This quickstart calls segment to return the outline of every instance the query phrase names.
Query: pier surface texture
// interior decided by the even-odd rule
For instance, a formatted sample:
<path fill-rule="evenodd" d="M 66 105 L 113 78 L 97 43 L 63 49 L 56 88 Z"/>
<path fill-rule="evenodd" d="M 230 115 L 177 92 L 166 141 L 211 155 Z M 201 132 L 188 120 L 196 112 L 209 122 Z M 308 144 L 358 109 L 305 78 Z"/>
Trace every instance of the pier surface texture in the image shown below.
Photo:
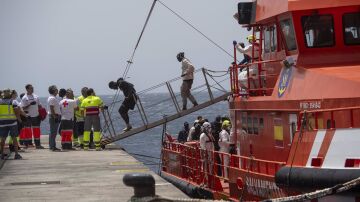
<path fill-rule="evenodd" d="M 141 173 L 148 173 L 153 175 L 155 179 L 156 194 L 164 197 L 177 198 L 188 198 L 186 195 L 172 185 L 151 171 L 140 162 L 116 146 L 112 146 L 112 148 L 101 151 L 74 151 L 52 152 L 48 149 L 38 150 L 31 148 L 22 153 L 23 160 L 13 160 L 14 153 L 5 162 L 0 170 L 0 202 L 25 201 L 37 202 L 58 201 L 111 201 L 124 202 L 129 200 L 134 193 L 133 188 L 124 185 L 122 179 L 125 174 L 134 172 Z M 48 136 L 43 135 L 42 140 L 43 147 L 47 145 L 47 140 Z M 57 146 L 61 146 L 58 141 Z"/>

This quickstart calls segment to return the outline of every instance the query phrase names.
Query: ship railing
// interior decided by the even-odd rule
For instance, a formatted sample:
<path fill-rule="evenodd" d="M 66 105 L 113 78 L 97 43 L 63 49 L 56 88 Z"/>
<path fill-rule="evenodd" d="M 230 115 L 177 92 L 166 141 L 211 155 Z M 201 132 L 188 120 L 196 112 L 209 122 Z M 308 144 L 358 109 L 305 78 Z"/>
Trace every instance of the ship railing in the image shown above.
<path fill-rule="evenodd" d="M 231 169 L 270 177 L 274 177 L 275 173 L 283 166 L 287 163 L 286 162 L 270 161 L 232 154 L 216 151 L 210 151 L 199 149 L 199 142 L 192 142 L 183 144 L 175 142 L 165 142 L 163 148 L 167 152 L 175 153 L 180 156 L 180 159 L 163 159 L 166 161 L 179 161 L 180 163 L 181 170 L 171 174 L 177 175 L 192 182 L 199 184 L 208 184 L 209 188 L 215 185 L 207 183 L 214 183 L 214 180 L 209 180 L 210 177 L 215 177 L 226 182 L 229 181 L 229 173 Z"/>
<path fill-rule="evenodd" d="M 249 157 L 236 155 L 231 155 L 231 161 L 232 165 L 230 167 L 244 171 L 248 171 L 253 173 L 265 175 L 270 176 L 274 176 L 277 171 L 283 166 L 287 163 L 285 162 L 275 161 L 271 161 L 259 159 L 253 157 Z"/>
<path fill-rule="evenodd" d="M 301 112 L 298 117 L 298 122 L 297 126 L 298 126 L 297 130 L 300 130 L 301 125 L 307 124 L 307 130 L 315 130 L 322 129 L 321 125 L 324 125 L 324 121 L 326 118 L 326 129 L 330 129 L 330 130 L 338 128 L 349 128 L 360 127 L 360 122 L 359 118 L 355 118 L 360 116 L 360 106 L 353 107 L 347 107 L 328 109 L 323 109 L 305 110 Z M 339 121 L 337 126 L 335 125 L 336 121 Z"/>
<path fill-rule="evenodd" d="M 264 64 L 271 63 L 277 63 L 283 60 L 265 60 L 261 61 L 252 62 L 247 64 L 239 65 L 234 62 L 232 66 L 230 66 L 230 83 L 233 96 L 267 96 L 271 95 L 274 88 L 275 82 L 279 75 L 280 74 L 272 74 L 267 71 L 263 66 Z M 246 78 L 239 79 L 239 75 L 244 73 L 242 72 L 246 71 Z M 270 80 L 273 84 L 268 84 Z M 238 71 L 242 69 L 246 69 L 242 71 Z M 242 83 L 246 83 L 245 85 Z"/>

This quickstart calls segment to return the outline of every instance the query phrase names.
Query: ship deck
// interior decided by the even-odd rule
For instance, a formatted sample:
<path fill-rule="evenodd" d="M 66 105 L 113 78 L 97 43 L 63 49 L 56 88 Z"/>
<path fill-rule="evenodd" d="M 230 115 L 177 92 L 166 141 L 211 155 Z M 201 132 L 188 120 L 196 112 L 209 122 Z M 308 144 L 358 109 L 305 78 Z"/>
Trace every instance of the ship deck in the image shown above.
<path fill-rule="evenodd" d="M 111 149 L 107 149 L 103 151 L 82 151 L 52 152 L 47 149 L 37 150 L 31 148 L 22 153 L 23 160 L 13 160 L 14 153 L 4 162 L 0 162 L 0 201 L 71 201 L 128 201 L 133 194 L 133 188 L 124 185 L 122 179 L 125 174 L 133 172 L 148 173 L 153 175 L 155 179 L 156 193 L 164 197 L 179 198 L 188 198 L 185 194 L 147 168 L 140 162 L 128 154 L 119 147 L 113 145 Z M 43 136 L 42 140 L 43 146 L 47 146 L 47 140 L 48 136 Z M 57 142 L 57 146 L 61 145 Z"/>

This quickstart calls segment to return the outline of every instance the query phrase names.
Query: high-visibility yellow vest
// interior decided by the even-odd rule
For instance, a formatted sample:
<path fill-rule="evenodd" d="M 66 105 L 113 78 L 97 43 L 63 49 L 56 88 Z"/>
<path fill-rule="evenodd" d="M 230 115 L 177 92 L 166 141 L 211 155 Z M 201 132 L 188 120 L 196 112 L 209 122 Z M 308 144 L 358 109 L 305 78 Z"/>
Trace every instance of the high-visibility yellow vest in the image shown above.
<path fill-rule="evenodd" d="M 81 107 L 82 102 L 85 98 L 82 96 L 80 96 L 77 98 L 78 102 L 78 108 L 75 112 L 75 116 L 77 121 L 82 121 L 84 120 L 84 116 L 83 109 Z"/>
<path fill-rule="evenodd" d="M 1 122 L 3 119 L 4 121 L 9 120 L 17 120 L 14 110 L 14 109 L 11 103 L 1 102 L 0 103 L 0 118 Z"/>
<path fill-rule="evenodd" d="M 100 107 L 104 106 L 103 105 L 103 102 L 100 97 L 96 96 L 89 96 L 83 100 L 81 106 L 85 111 L 85 116 L 90 115 L 98 115 L 100 111 Z"/>

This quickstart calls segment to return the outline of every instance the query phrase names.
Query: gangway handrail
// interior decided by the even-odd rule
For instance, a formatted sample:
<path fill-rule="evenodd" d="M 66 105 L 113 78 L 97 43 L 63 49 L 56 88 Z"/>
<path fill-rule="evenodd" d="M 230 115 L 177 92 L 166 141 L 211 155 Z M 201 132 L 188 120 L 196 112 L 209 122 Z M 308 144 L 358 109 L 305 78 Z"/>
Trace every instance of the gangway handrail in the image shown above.
<path fill-rule="evenodd" d="M 115 135 L 117 136 L 111 137 L 103 137 L 100 144 L 105 145 L 117 141 L 136 134 L 163 124 L 174 120 L 189 114 L 204 108 L 216 103 L 226 100 L 230 94 L 229 92 L 224 94 L 206 102 L 200 104 L 187 110 L 182 111 L 178 113 L 171 115 L 156 121 L 140 127 L 132 129 L 132 130 Z"/>
<path fill-rule="evenodd" d="M 164 102 L 162 99 L 159 104 L 163 103 L 167 103 L 172 100 L 172 104 L 169 105 L 175 107 L 175 112 L 172 111 L 172 107 L 170 109 L 171 112 L 167 112 L 168 114 L 161 112 L 156 112 L 159 110 L 152 110 L 149 112 L 144 112 L 147 107 L 155 109 L 154 107 L 158 105 L 151 102 L 144 107 L 140 98 L 139 94 L 147 92 L 148 91 L 142 91 L 136 95 L 138 98 L 136 104 L 137 110 L 130 112 L 129 115 L 135 113 L 139 113 L 143 124 L 139 126 L 134 127 L 132 130 L 121 133 L 115 134 L 111 128 L 112 126 L 112 121 L 107 121 L 105 117 L 105 121 L 109 123 L 105 123 L 105 127 L 103 131 L 102 146 L 107 144 L 127 137 L 144 131 L 154 127 L 158 126 L 186 115 L 209 106 L 216 103 L 227 99 L 230 94 L 220 83 L 230 78 L 227 77 L 219 82 L 213 78 L 212 78 L 212 74 L 210 74 L 205 67 L 196 70 L 196 72 L 202 72 L 202 78 L 198 77 L 199 81 L 197 82 L 204 82 L 204 84 L 200 83 L 200 85 L 194 88 L 190 91 L 200 93 L 196 90 L 201 88 L 207 91 L 209 98 L 202 98 L 203 100 L 198 105 L 191 108 L 187 109 L 181 111 L 177 99 L 180 93 L 175 93 L 172 88 L 170 81 L 178 80 L 179 77 L 147 89 L 154 89 L 162 87 L 166 85 L 169 96 L 170 94 L 170 99 L 167 98 Z M 213 86 L 218 86 L 223 89 L 218 90 L 223 94 L 218 94 L 215 96 L 210 88 L 217 88 Z M 166 118 L 158 118 L 158 114 L 167 114 Z M 208 77 L 211 78 L 215 83 L 209 83 Z M 152 115 L 155 120 L 149 120 Z M 110 119 L 110 115 L 108 115 L 108 119 Z M 226 76 L 225 73 L 222 77 Z"/>

